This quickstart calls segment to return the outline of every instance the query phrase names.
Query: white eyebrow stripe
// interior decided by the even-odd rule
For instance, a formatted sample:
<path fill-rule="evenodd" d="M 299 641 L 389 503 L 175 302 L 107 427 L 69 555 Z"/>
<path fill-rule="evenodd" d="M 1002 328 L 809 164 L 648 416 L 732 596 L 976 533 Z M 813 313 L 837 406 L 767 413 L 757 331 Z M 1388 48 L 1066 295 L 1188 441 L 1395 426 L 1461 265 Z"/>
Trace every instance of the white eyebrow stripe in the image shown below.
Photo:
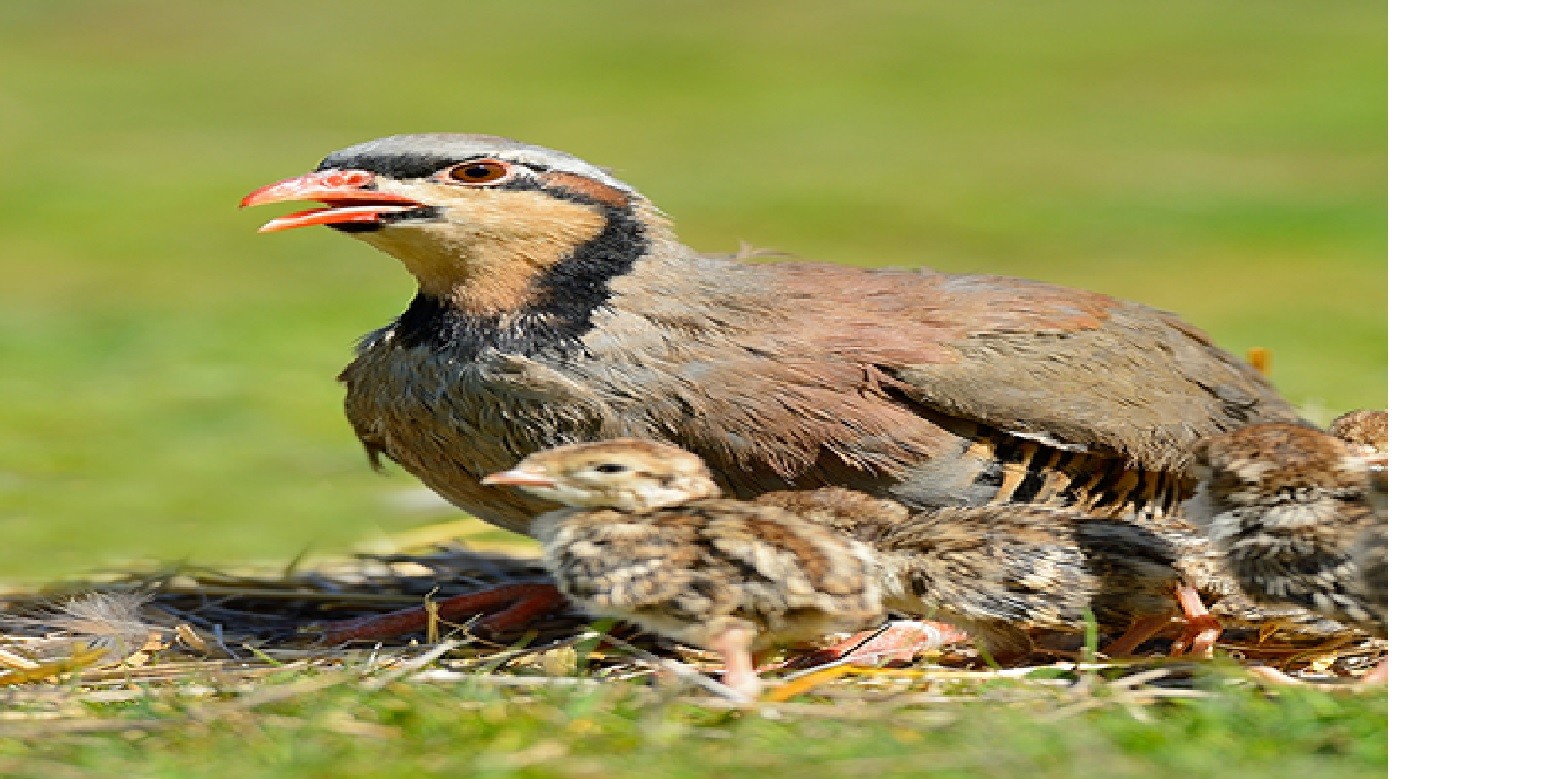
<path fill-rule="evenodd" d="M 636 189 L 610 175 L 604 171 L 578 158 L 541 148 L 504 150 L 497 155 L 498 159 L 519 164 L 533 163 L 552 170 L 581 176 L 595 180 L 627 193 L 637 194 Z"/>

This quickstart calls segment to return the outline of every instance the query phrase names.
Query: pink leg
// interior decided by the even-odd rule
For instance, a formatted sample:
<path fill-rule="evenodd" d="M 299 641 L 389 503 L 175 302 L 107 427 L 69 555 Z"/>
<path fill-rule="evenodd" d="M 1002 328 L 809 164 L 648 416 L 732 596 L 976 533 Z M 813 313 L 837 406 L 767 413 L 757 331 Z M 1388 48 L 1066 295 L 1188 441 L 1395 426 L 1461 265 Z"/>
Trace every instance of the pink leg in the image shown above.
<path fill-rule="evenodd" d="M 1295 686 L 1304 686 L 1311 683 L 1293 677 L 1269 666 L 1258 665 L 1247 667 L 1248 671 L 1260 680 L 1274 685 Z M 1387 682 L 1387 658 L 1381 658 L 1380 662 L 1362 677 L 1358 684 L 1366 686 L 1382 685 Z"/>
<path fill-rule="evenodd" d="M 1387 667 L 1388 657 L 1382 657 L 1377 665 L 1363 676 L 1360 683 L 1366 685 L 1383 685 L 1387 683 Z"/>
<path fill-rule="evenodd" d="M 750 628 L 742 626 L 732 626 L 714 636 L 709 648 L 719 654 L 725 667 L 724 684 L 749 699 L 755 700 L 761 691 L 761 682 L 754 669 L 751 646 L 754 635 Z"/>
<path fill-rule="evenodd" d="M 785 665 L 791 668 L 805 668 L 846 659 L 855 664 L 871 665 L 893 661 L 910 662 L 921 652 L 938 648 L 947 643 L 968 640 L 967 634 L 958 627 L 945 623 L 895 619 L 882 628 L 858 633 L 832 646 L 793 659 Z"/>
<path fill-rule="evenodd" d="M 1186 625 L 1180 636 L 1174 643 L 1171 654 L 1208 659 L 1212 657 L 1213 647 L 1222 630 L 1221 624 L 1212 616 L 1201 600 L 1198 593 L 1194 588 L 1181 584 L 1176 587 L 1175 595 L 1185 615 Z"/>
<path fill-rule="evenodd" d="M 1283 686 L 1304 686 L 1306 682 L 1292 677 L 1275 668 L 1265 665 L 1254 665 L 1245 669 L 1254 677 L 1269 684 Z"/>

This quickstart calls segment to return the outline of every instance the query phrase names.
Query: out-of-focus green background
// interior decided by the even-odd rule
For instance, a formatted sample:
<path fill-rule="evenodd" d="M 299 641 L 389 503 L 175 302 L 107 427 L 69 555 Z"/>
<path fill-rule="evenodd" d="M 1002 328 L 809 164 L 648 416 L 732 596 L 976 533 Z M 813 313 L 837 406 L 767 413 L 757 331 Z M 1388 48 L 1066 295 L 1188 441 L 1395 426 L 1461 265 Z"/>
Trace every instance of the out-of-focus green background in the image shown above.
<path fill-rule="evenodd" d="M 253 231 L 268 215 L 234 209 L 249 189 L 309 169 L 328 151 L 386 133 L 446 130 L 509 134 L 613 167 L 677 220 L 684 240 L 703 251 L 730 251 L 743 241 L 824 261 L 1022 275 L 1117 294 L 1181 313 L 1238 354 L 1258 344 L 1274 351 L 1276 385 L 1315 417 L 1386 403 L 1386 10 L 1384 2 L 824 2 L 271 2 L 4 0 L 0 19 L 0 580 L 52 577 L 135 557 L 213 561 L 287 559 L 305 548 L 329 550 L 451 514 L 417 505 L 405 475 L 373 475 L 343 421 L 333 380 L 357 335 L 394 317 L 413 290 L 396 262 L 324 229 L 257 237 Z"/>

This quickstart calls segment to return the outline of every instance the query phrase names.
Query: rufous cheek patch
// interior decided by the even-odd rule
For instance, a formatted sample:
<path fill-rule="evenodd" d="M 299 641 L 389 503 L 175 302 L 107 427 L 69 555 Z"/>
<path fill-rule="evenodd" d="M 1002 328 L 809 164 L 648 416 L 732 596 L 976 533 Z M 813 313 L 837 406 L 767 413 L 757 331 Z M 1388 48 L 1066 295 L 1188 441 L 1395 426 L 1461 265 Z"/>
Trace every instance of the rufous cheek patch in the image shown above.
<path fill-rule="evenodd" d="M 547 186 L 565 189 L 605 205 L 617 207 L 626 207 L 629 201 L 629 195 L 625 192 L 595 180 L 586 177 L 568 173 L 555 171 L 543 174 L 538 178 Z"/>

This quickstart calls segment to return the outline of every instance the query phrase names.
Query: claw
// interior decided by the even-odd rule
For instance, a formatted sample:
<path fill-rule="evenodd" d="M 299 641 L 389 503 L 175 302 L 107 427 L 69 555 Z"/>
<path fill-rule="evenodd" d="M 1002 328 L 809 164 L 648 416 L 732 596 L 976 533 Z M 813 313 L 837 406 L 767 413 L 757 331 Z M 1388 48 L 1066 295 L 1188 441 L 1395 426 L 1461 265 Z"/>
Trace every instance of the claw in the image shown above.
<path fill-rule="evenodd" d="M 945 623 L 907 620 L 894 620 L 875 630 L 858 633 L 830 647 L 792 659 L 786 666 L 793 668 L 803 668 L 845 660 L 854 665 L 874 665 L 890 662 L 912 662 L 920 653 L 940 648 L 944 644 L 969 640 L 969 636 L 959 628 Z"/>
<path fill-rule="evenodd" d="M 1213 647 L 1222 630 L 1221 623 L 1216 620 L 1202 602 L 1197 591 L 1188 585 L 1181 584 L 1175 587 L 1175 596 L 1184 612 L 1186 624 L 1179 638 L 1175 641 L 1171 650 L 1172 655 L 1185 655 L 1205 659 L 1212 658 Z"/>

